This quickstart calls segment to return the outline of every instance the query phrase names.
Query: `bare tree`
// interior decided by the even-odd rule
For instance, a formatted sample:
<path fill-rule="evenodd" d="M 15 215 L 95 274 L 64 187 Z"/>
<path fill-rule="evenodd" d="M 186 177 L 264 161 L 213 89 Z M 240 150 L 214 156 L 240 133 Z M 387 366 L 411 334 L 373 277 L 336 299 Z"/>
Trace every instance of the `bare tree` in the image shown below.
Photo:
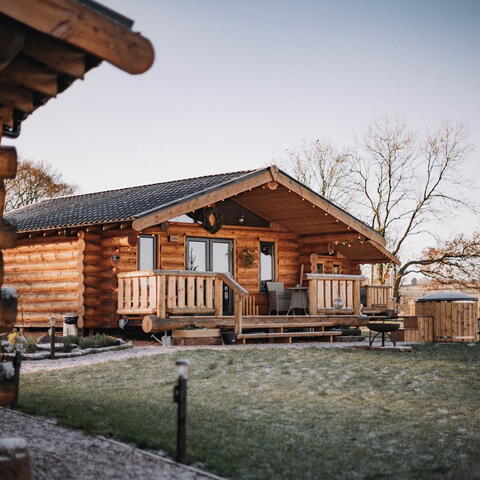
<path fill-rule="evenodd" d="M 421 257 L 417 260 L 411 260 L 402 265 L 398 272 L 394 289 L 398 292 L 401 279 L 406 275 L 410 273 L 420 273 L 432 280 L 435 286 L 448 286 L 461 289 L 464 288 L 480 290 L 480 249 L 480 233 L 476 232 L 469 238 L 462 234 L 457 235 L 452 239 L 445 241 L 440 241 L 436 247 L 432 247 L 425 249 Z"/>
<path fill-rule="evenodd" d="M 31 204 L 43 199 L 73 194 L 77 191 L 77 186 L 64 181 L 61 174 L 53 169 L 52 166 L 45 162 L 37 162 L 30 160 L 19 160 L 16 177 L 5 181 L 6 198 L 5 203 L 5 210 L 8 211 Z"/>
<path fill-rule="evenodd" d="M 471 192 L 471 184 L 462 174 L 462 167 L 472 149 L 468 141 L 468 132 L 461 124 L 446 121 L 435 131 L 426 133 L 422 138 L 407 128 L 405 123 L 388 117 L 384 117 L 372 123 L 353 154 L 340 153 L 327 142 L 308 145 L 298 152 L 289 152 L 289 169 L 296 178 L 303 181 L 323 195 L 341 204 L 349 199 L 349 210 L 353 211 L 374 229 L 385 237 L 388 249 L 400 258 L 405 256 L 405 249 L 412 237 L 429 231 L 436 220 L 444 220 L 461 209 L 476 211 L 476 207 L 465 197 Z M 393 269 L 396 288 L 394 294 L 398 297 L 398 288 L 403 278 L 418 261 L 425 261 L 425 255 L 408 259 L 406 268 L 389 265 L 378 265 L 373 271 L 377 281 L 384 284 Z M 431 265 L 436 264 L 435 257 L 430 257 Z"/>
<path fill-rule="evenodd" d="M 311 142 L 303 141 L 296 150 L 286 150 L 286 158 L 281 160 L 280 163 L 290 174 L 300 181 L 319 193 L 324 197 L 341 205 L 345 204 L 348 197 L 348 191 L 347 182 L 350 166 L 350 152 L 337 150 L 330 142 L 317 140 Z"/>
<path fill-rule="evenodd" d="M 435 220 L 448 218 L 450 212 L 458 212 L 458 209 L 476 209 L 464 196 L 471 186 L 462 174 L 461 169 L 472 147 L 468 142 L 468 134 L 462 125 L 445 122 L 434 132 L 428 132 L 422 141 L 406 128 L 405 124 L 385 117 L 371 125 L 363 140 L 361 149 L 356 157 L 352 175 L 352 187 L 361 208 L 357 213 L 366 219 L 373 228 L 385 236 L 387 246 L 391 252 L 400 257 L 408 240 L 421 233 L 428 233 L 430 227 Z M 383 283 L 386 279 L 392 266 L 388 265 L 377 267 L 377 280 Z M 406 271 L 394 266 L 395 283 L 399 285 Z"/>

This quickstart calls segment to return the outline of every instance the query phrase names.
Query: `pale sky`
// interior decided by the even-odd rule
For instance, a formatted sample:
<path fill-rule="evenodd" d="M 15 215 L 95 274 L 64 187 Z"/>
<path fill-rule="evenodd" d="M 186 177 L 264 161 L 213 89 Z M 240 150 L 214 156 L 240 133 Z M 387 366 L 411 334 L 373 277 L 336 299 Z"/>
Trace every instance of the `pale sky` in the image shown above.
<path fill-rule="evenodd" d="M 19 140 L 8 142 L 15 144 L 23 157 L 49 161 L 84 192 L 108 189 L 185 177 L 264 166 L 278 153 L 295 146 L 303 139 L 328 138 L 337 144 L 348 144 L 376 117 L 385 114 L 401 117 L 415 130 L 436 126 L 443 118 L 455 118 L 465 123 L 472 132 L 471 141 L 478 146 L 470 161 L 468 172 L 472 180 L 480 175 L 480 97 L 478 86 L 480 75 L 480 0 L 436 1 L 420 0 L 285 1 L 183 0 L 102 0 L 105 4 L 135 20 L 134 28 L 152 40 L 156 53 L 155 65 L 147 74 L 132 76 L 104 64 L 87 74 L 85 82 L 80 81 L 36 112 L 25 122 Z"/>

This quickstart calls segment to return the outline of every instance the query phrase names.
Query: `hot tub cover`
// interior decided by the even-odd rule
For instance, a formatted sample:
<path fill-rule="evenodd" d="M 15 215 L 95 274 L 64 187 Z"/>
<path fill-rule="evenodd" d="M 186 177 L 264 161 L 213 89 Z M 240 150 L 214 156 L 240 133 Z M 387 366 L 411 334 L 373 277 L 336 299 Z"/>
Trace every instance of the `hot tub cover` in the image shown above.
<path fill-rule="evenodd" d="M 415 301 L 418 302 L 423 302 L 444 301 L 478 301 L 478 298 L 465 294 L 461 292 L 436 292 L 427 294 L 420 298 Z"/>

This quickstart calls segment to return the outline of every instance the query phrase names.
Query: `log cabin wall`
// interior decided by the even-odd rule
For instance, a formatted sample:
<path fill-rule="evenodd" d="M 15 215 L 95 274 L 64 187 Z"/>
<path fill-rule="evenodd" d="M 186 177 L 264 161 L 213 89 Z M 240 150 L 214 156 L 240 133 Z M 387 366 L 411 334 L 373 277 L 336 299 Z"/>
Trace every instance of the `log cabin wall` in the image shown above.
<path fill-rule="evenodd" d="M 117 326 L 117 274 L 137 270 L 137 237 L 141 234 L 155 234 L 157 238 L 157 268 L 165 270 L 184 270 L 186 262 L 186 238 L 191 237 L 229 239 L 233 241 L 234 259 L 234 278 L 253 295 L 262 315 L 268 311 L 268 296 L 259 292 L 259 262 L 260 242 L 271 242 L 275 244 L 275 280 L 284 282 L 287 287 L 293 286 L 300 281 L 301 263 L 306 274 L 317 264 L 312 262 L 315 246 L 303 244 L 299 236 L 276 224 L 269 228 L 260 228 L 237 226 L 225 226 L 215 234 L 210 234 L 198 224 L 171 223 L 167 233 L 159 227 L 152 227 L 138 233 L 129 227 L 103 230 L 101 226 L 93 231 L 79 231 L 77 237 L 54 236 L 29 239 L 20 239 L 17 247 L 5 251 L 5 283 L 19 291 L 19 308 L 18 323 L 31 324 L 37 322 L 45 327 L 52 315 L 60 319 L 65 313 L 76 313 L 79 317 L 79 326 L 90 328 L 111 328 Z M 340 265 L 341 273 L 357 274 L 360 268 L 346 259 L 328 255 L 317 255 L 314 260 L 325 265 L 324 273 L 332 273 L 333 265 Z M 245 249 L 252 251 L 254 258 L 253 265 L 247 266 L 241 260 L 241 252 Z"/>
<path fill-rule="evenodd" d="M 85 234 L 86 249 L 85 262 L 85 306 L 84 327 L 92 328 L 99 327 L 116 327 L 117 291 L 117 274 L 122 272 L 133 271 L 137 269 L 135 240 L 137 235 L 130 229 L 117 229 Z"/>
<path fill-rule="evenodd" d="M 41 326 L 47 326 L 51 315 L 57 317 L 57 321 L 61 320 L 61 316 L 71 313 L 79 316 L 81 321 L 84 313 L 84 262 L 85 240 L 75 237 L 52 237 L 28 239 L 19 239 L 15 248 L 4 250 L 5 285 L 15 288 L 18 294 L 18 305 L 17 324 L 30 324 L 37 323 Z"/>

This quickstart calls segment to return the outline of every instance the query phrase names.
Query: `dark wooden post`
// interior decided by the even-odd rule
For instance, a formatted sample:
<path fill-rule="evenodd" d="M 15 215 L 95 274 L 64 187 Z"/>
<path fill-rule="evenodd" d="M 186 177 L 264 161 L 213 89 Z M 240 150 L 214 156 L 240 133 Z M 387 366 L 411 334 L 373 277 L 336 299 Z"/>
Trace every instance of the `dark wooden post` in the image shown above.
<path fill-rule="evenodd" d="M 13 360 L 14 374 L 14 393 L 13 400 L 11 406 L 12 409 L 16 409 L 18 401 L 20 376 L 21 360 L 22 355 L 20 351 L 16 351 L 15 356 Z"/>
<path fill-rule="evenodd" d="M 180 376 L 178 382 L 178 415 L 177 419 L 178 423 L 177 440 L 177 455 L 176 460 L 180 463 L 186 463 L 186 439 L 187 417 L 187 380 L 185 376 Z"/>
<path fill-rule="evenodd" d="M 55 359 L 55 325 L 56 321 L 55 317 L 51 317 L 50 319 L 51 331 L 50 350 L 50 359 Z"/>
<path fill-rule="evenodd" d="M 179 360 L 175 363 L 179 370 L 178 384 L 174 388 L 174 402 L 178 403 L 177 418 L 177 442 L 176 461 L 180 463 L 186 463 L 186 453 L 187 431 L 187 376 L 188 360 Z"/>

